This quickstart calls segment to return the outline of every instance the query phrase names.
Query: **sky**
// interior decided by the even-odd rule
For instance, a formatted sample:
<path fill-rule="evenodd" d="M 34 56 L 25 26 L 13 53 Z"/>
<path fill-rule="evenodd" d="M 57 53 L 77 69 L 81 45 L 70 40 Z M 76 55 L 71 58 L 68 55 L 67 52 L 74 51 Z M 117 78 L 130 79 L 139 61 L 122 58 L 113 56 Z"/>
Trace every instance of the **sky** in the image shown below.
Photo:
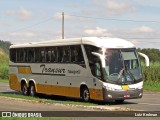
<path fill-rule="evenodd" d="M 120 38 L 125 39 L 133 43 L 138 48 L 155 48 L 160 49 L 160 0 L 0 0 L 0 40 L 9 41 L 14 44 L 23 43 L 35 42 L 49 40 L 58 39 L 62 38 L 62 12 L 64 12 L 64 37 L 66 38 L 89 37 L 89 36 L 106 37 L 116 37 Z"/>

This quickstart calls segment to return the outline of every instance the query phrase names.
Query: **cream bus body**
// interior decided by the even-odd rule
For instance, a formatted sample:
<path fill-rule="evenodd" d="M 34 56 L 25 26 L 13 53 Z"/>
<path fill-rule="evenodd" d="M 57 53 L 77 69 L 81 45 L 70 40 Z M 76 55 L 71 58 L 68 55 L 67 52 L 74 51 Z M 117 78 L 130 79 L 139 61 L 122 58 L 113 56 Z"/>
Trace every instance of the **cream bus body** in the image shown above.
<path fill-rule="evenodd" d="M 26 44 L 12 45 L 10 48 L 9 78 L 10 82 L 9 83 L 12 90 L 22 91 L 24 95 L 29 95 L 33 96 L 37 93 L 41 93 L 45 94 L 65 96 L 78 98 L 82 98 L 85 102 L 91 100 L 89 99 L 106 101 L 111 100 L 115 100 L 121 102 L 126 99 L 140 98 L 142 97 L 143 85 L 140 62 L 139 61 L 135 46 L 131 43 L 122 39 L 116 38 L 107 38 L 87 37 L 82 38 L 78 38 L 57 40 L 52 40 L 41 42 L 30 43 Z M 117 64 L 117 68 L 115 67 L 112 71 L 112 66 L 116 66 Z M 125 67 L 127 62 L 129 66 Z M 109 63 L 104 59 L 108 59 Z M 68 55 L 67 59 L 64 57 Z M 109 59 L 113 57 L 113 60 Z M 138 66 L 134 66 L 135 63 Z M 94 70 L 91 70 L 93 66 Z"/>

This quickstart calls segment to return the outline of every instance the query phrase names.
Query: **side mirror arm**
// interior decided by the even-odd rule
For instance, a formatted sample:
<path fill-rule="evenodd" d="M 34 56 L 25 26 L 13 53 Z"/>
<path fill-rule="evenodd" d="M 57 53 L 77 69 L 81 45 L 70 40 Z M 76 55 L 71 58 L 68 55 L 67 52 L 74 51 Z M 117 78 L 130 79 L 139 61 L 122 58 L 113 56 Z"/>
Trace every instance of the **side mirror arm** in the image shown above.
<path fill-rule="evenodd" d="M 148 67 L 150 62 L 149 63 L 149 58 L 146 54 L 139 52 L 137 53 L 144 58 L 145 58 L 145 62 L 147 67 Z"/>
<path fill-rule="evenodd" d="M 92 54 L 98 57 L 99 58 L 100 58 L 102 65 L 103 68 L 105 68 L 106 64 L 105 66 L 106 62 L 105 64 L 105 56 L 95 52 L 92 52 Z"/>

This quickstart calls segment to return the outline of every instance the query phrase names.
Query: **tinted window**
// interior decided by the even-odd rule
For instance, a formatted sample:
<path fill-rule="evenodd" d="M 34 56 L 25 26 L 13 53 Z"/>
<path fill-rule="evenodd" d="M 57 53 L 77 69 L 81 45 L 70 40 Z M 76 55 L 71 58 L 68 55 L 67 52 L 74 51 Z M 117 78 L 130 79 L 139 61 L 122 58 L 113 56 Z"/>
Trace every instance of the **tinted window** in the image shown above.
<path fill-rule="evenodd" d="M 27 48 L 20 48 L 10 49 L 10 60 L 14 62 L 18 62 L 35 63 L 75 63 L 79 64 L 84 63 L 84 60 L 82 52 L 81 47 L 80 45 L 73 45 L 71 46 L 61 46 L 45 47 Z"/>
<path fill-rule="evenodd" d="M 83 55 L 80 44 L 78 47 L 78 45 L 76 46 L 71 46 L 71 62 L 74 62 L 83 63 L 84 61 Z"/>
<path fill-rule="evenodd" d="M 16 49 L 10 49 L 10 59 L 12 62 L 16 62 Z"/>
<path fill-rule="evenodd" d="M 63 51 L 62 62 L 71 62 L 71 53 L 70 46 L 65 46 L 64 48 L 63 46 Z"/>

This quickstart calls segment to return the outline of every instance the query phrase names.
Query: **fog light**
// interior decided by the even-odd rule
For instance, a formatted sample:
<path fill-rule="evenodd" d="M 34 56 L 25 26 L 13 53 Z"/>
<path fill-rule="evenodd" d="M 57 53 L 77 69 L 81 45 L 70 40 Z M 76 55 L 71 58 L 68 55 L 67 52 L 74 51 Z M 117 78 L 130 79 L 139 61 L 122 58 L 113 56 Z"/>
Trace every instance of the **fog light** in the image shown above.
<path fill-rule="evenodd" d="M 144 94 L 140 93 L 139 96 L 142 96 Z"/>
<path fill-rule="evenodd" d="M 108 94 L 108 98 L 112 98 L 112 95 Z"/>

